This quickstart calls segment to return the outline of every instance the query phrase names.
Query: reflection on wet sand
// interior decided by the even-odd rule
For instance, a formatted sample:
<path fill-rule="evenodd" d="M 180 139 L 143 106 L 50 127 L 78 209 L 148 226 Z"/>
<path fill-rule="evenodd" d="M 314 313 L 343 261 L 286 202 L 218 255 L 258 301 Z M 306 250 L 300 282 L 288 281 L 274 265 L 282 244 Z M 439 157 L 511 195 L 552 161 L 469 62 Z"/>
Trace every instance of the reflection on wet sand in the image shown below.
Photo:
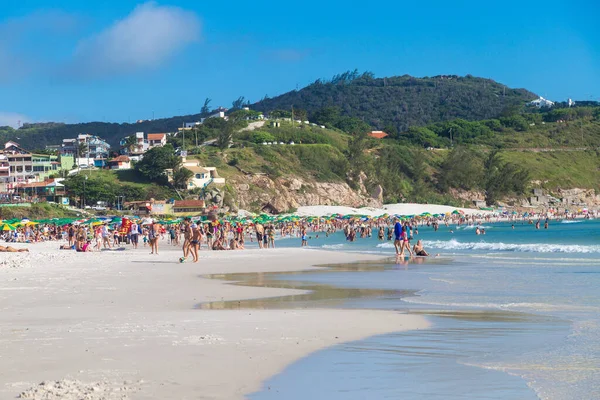
<path fill-rule="evenodd" d="M 364 299 L 397 300 L 398 310 L 409 313 L 435 317 L 448 318 L 461 321 L 514 322 L 543 322 L 556 321 L 556 318 L 520 312 L 487 309 L 465 310 L 415 309 L 414 303 L 410 305 L 402 304 L 401 299 L 410 296 L 418 296 L 414 290 L 364 289 L 339 287 L 332 285 L 293 280 L 285 280 L 285 276 L 298 276 L 319 273 L 364 272 L 383 271 L 389 269 L 418 269 L 422 264 L 435 265 L 450 265 L 453 260 L 439 257 L 425 258 L 418 257 L 410 258 L 391 257 L 382 260 L 357 262 L 353 263 L 319 265 L 317 269 L 298 271 L 262 273 L 240 273 L 207 275 L 202 277 L 228 281 L 235 285 L 301 290 L 307 293 L 264 298 L 230 301 L 219 301 L 198 304 L 194 308 L 201 309 L 276 309 L 313 308 L 340 308 L 348 305 L 348 300 Z"/>
<path fill-rule="evenodd" d="M 288 281 L 280 277 L 305 274 L 359 271 L 382 271 L 392 266 L 393 260 L 385 259 L 386 260 L 329 265 L 319 265 L 323 268 L 301 271 L 284 272 L 272 273 L 250 273 L 216 274 L 203 276 L 212 279 L 217 279 L 229 281 L 236 285 L 301 290 L 308 292 L 300 295 L 289 295 L 276 297 L 235 301 L 220 301 L 197 304 L 196 309 L 237 309 L 241 308 L 260 309 L 273 309 L 319 307 L 333 308 L 342 306 L 348 299 L 371 298 L 399 299 L 403 297 L 415 295 L 415 291 L 409 290 L 362 289 L 352 288 L 344 288 L 310 282 L 294 281 Z"/>

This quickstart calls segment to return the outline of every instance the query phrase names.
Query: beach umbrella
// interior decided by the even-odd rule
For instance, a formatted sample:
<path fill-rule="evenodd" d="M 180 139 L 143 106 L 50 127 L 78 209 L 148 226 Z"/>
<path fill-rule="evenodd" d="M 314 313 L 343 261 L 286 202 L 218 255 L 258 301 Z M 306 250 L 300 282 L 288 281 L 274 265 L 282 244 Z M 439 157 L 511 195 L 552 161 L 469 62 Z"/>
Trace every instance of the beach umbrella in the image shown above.
<path fill-rule="evenodd" d="M 2 223 L 0 226 L 0 230 L 3 231 L 12 231 L 16 229 L 15 226 L 12 225 L 8 223 Z"/>

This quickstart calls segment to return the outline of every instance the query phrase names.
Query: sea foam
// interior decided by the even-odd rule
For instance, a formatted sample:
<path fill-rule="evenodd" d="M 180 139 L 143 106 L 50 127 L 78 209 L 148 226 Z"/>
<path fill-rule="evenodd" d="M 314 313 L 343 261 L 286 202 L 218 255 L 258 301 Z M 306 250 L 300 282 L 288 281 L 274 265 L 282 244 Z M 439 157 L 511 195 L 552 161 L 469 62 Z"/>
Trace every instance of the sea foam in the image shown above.
<path fill-rule="evenodd" d="M 438 249 L 451 250 L 473 250 L 496 251 L 519 252 L 557 253 L 600 253 L 600 246 L 596 245 L 571 245 L 549 244 L 538 243 L 524 244 L 516 244 L 497 242 L 460 242 L 453 239 L 449 241 L 424 241 L 424 246 Z M 378 245 L 378 247 L 386 247 L 384 245 Z"/>

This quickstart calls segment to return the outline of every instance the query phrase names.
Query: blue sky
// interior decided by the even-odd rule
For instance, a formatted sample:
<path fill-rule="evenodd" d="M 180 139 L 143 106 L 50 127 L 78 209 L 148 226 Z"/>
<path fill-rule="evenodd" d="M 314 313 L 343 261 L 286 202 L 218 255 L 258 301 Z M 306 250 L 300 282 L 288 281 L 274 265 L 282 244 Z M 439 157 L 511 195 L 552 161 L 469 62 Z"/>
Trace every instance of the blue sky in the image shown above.
<path fill-rule="evenodd" d="M 239 95 L 255 102 L 266 95 L 273 96 L 347 70 L 372 71 L 377 76 L 404 75 L 469 74 L 491 78 L 512 87 L 523 87 L 553 100 L 600 98 L 600 5 L 594 0 L 528 2 L 524 1 L 393 1 L 373 3 L 330 1 L 278 2 L 256 1 L 205 2 L 185 0 L 167 2 L 46 0 L 3 0 L 0 20 L 0 125 L 14 125 L 19 121 L 100 121 L 123 122 L 200 112 L 205 97 L 212 98 L 212 106 L 229 106 Z"/>

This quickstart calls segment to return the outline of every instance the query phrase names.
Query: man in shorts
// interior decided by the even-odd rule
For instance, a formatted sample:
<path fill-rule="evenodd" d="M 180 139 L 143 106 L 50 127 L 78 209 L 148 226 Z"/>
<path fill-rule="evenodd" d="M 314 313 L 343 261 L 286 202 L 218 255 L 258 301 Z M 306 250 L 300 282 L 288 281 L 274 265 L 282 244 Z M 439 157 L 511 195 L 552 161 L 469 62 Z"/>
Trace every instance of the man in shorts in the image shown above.
<path fill-rule="evenodd" d="M 262 250 L 263 246 L 264 228 L 262 224 L 258 223 L 255 225 L 256 236 L 259 247 L 260 249 L 261 247 Z"/>
<path fill-rule="evenodd" d="M 130 230 L 129 233 L 131 242 L 134 249 L 137 249 L 138 245 L 138 241 L 139 229 L 138 225 L 136 222 L 132 222 L 130 226 Z"/>
<path fill-rule="evenodd" d="M 394 245 L 396 252 L 397 255 L 400 255 L 400 250 L 403 246 L 402 230 L 403 232 L 402 226 L 397 217 L 395 217 L 394 220 Z"/>

